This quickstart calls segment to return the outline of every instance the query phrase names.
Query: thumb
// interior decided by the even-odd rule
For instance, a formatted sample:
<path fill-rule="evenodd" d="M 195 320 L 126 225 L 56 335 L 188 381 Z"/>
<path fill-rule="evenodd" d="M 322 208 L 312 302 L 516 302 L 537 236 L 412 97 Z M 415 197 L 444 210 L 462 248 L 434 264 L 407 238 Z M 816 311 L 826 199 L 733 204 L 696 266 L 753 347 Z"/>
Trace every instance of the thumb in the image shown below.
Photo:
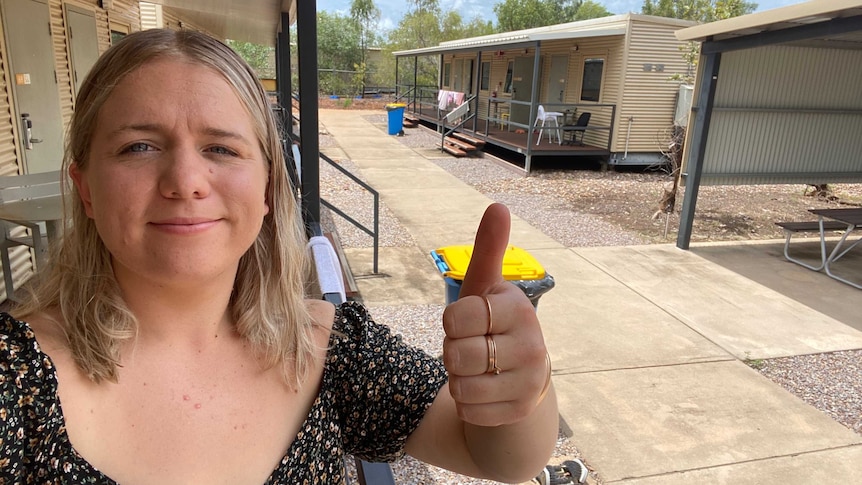
<path fill-rule="evenodd" d="M 495 202 L 486 209 L 478 229 L 470 262 L 461 287 L 459 298 L 472 295 L 482 296 L 488 293 L 497 285 L 503 282 L 502 269 L 504 255 L 508 246 L 510 227 L 510 215 L 506 206 Z"/>

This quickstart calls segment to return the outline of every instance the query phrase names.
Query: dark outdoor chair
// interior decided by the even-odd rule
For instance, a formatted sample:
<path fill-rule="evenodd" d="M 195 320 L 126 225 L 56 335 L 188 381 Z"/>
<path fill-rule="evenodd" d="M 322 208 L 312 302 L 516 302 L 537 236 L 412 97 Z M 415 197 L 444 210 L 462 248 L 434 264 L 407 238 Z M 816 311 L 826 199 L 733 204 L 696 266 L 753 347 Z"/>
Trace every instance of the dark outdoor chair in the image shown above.
<path fill-rule="evenodd" d="M 564 132 L 571 132 L 571 138 L 568 142 L 572 144 L 576 143 L 579 145 L 583 146 L 583 136 L 589 122 L 591 116 L 591 112 L 583 112 L 578 118 L 575 124 L 563 127 Z M 579 132 L 581 135 L 581 141 L 577 142 L 577 136 Z"/>

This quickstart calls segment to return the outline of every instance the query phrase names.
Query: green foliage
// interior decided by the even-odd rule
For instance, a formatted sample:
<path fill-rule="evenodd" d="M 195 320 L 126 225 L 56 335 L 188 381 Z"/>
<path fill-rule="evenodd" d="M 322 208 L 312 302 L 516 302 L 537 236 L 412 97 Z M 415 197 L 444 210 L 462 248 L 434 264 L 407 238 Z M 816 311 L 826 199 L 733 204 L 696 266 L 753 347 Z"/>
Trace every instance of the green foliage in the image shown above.
<path fill-rule="evenodd" d="M 398 24 L 388 35 L 389 42 L 383 47 L 383 59 L 378 68 L 380 75 L 385 78 L 384 84 L 393 86 L 396 82 L 394 78 L 395 62 L 391 52 L 433 46 L 445 41 L 490 34 L 495 32 L 493 24 L 477 18 L 465 23 L 461 15 L 456 12 L 442 13 L 437 0 L 411 0 L 409 3 L 411 7 Z M 436 86 L 438 69 L 437 59 L 432 56 L 418 58 L 418 84 Z M 397 82 L 404 84 L 413 84 L 414 65 L 407 66 L 407 59 L 402 59 L 399 65 L 399 75 L 403 78 Z"/>
<path fill-rule="evenodd" d="M 271 79 L 275 79 L 275 53 L 274 48 L 246 42 L 227 39 L 227 45 L 240 55 L 255 71 L 260 78 Z"/>
<path fill-rule="evenodd" d="M 572 20 L 585 20 L 604 17 L 613 15 L 613 13 L 607 10 L 604 5 L 603 5 L 591 0 L 586 0 L 579 4 L 579 5 L 575 12 L 575 16 Z"/>
<path fill-rule="evenodd" d="M 357 69 L 359 74 L 355 75 L 353 81 L 354 87 L 358 93 L 362 93 L 366 84 L 367 59 L 368 47 L 375 44 L 377 39 L 375 33 L 377 24 L 380 17 L 380 11 L 375 5 L 373 0 L 353 0 L 351 4 L 351 17 L 357 23 L 360 34 L 360 62 L 354 66 L 361 66 L 361 70 Z"/>
<path fill-rule="evenodd" d="M 497 27 L 499 31 L 504 32 L 546 26 L 613 15 L 602 5 L 592 0 L 504 0 L 494 5 L 494 10 L 498 19 Z"/>
<path fill-rule="evenodd" d="M 321 72 L 319 79 L 319 88 L 322 93 L 342 94 L 354 91 L 349 74 L 345 76 L 335 71 L 352 71 L 354 65 L 363 63 L 363 51 L 361 47 L 361 34 L 359 25 L 352 18 L 336 14 L 330 14 L 326 12 L 318 12 L 318 64 L 321 70 L 326 70 L 330 72 Z"/>
<path fill-rule="evenodd" d="M 739 16 L 753 12 L 757 7 L 756 3 L 748 2 L 741 0 L 644 0 L 642 10 L 643 14 L 690 20 L 701 22 L 709 22 Z"/>
<path fill-rule="evenodd" d="M 556 24 L 565 22 L 565 17 L 561 16 L 557 3 L 546 0 L 505 0 L 493 6 L 498 20 L 497 27 L 499 31 L 504 32 L 520 30 Z"/>

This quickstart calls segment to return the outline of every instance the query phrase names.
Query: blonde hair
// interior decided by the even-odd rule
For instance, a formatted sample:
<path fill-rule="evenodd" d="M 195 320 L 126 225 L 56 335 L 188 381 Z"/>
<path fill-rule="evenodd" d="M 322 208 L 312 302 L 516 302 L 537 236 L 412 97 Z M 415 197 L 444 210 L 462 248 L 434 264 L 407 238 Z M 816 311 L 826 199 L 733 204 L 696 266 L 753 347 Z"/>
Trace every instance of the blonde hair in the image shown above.
<path fill-rule="evenodd" d="M 73 162 L 86 171 L 91 143 L 100 109 L 123 78 L 148 62 L 166 58 L 180 59 L 212 68 L 231 86 L 250 117 L 269 171 L 266 199 L 270 208 L 256 240 L 240 260 L 229 310 L 238 332 L 254 346 L 267 366 L 281 365 L 287 384 L 297 387 L 307 375 L 314 346 L 311 334 L 312 323 L 303 300 L 310 266 L 306 249 L 306 238 L 298 207 L 287 176 L 278 128 L 266 94 L 251 68 L 226 45 L 201 33 L 153 29 L 131 34 L 101 56 L 82 85 L 68 133 L 63 164 L 63 174 Z M 94 222 L 87 216 L 76 188 L 66 180 L 63 191 L 70 192 L 72 223 L 61 242 L 52 249 L 49 268 L 35 282 L 28 296 L 14 312 L 22 316 L 56 308 L 62 316 L 61 325 L 76 362 L 91 379 L 116 381 L 120 343 L 136 336 L 137 320 L 125 304 L 113 274 L 111 256 L 98 234 Z"/>

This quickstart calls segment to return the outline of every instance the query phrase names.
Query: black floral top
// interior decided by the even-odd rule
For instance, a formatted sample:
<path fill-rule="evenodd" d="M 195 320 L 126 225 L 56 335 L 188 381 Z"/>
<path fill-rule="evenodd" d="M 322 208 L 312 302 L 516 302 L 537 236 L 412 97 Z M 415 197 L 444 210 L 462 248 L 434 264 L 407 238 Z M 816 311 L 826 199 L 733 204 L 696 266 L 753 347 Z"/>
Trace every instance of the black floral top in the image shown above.
<path fill-rule="evenodd" d="M 320 392 L 298 434 L 279 465 L 265 483 L 274 484 L 343 483 L 343 454 L 351 454 L 370 461 L 391 461 L 402 456 L 406 439 L 417 426 L 447 378 L 445 370 L 439 361 L 423 352 L 403 344 L 398 336 L 391 335 L 388 328 L 373 322 L 363 306 L 355 303 L 346 303 L 338 308 L 333 328 L 344 335 L 333 333 Z M 16 320 L 6 313 L 0 313 L 0 457 L 0 484 L 24 483 L 43 484 L 111 484 L 115 482 L 97 470 L 79 455 L 69 441 L 57 392 L 57 377 L 50 358 L 41 351 L 28 324 Z"/>

